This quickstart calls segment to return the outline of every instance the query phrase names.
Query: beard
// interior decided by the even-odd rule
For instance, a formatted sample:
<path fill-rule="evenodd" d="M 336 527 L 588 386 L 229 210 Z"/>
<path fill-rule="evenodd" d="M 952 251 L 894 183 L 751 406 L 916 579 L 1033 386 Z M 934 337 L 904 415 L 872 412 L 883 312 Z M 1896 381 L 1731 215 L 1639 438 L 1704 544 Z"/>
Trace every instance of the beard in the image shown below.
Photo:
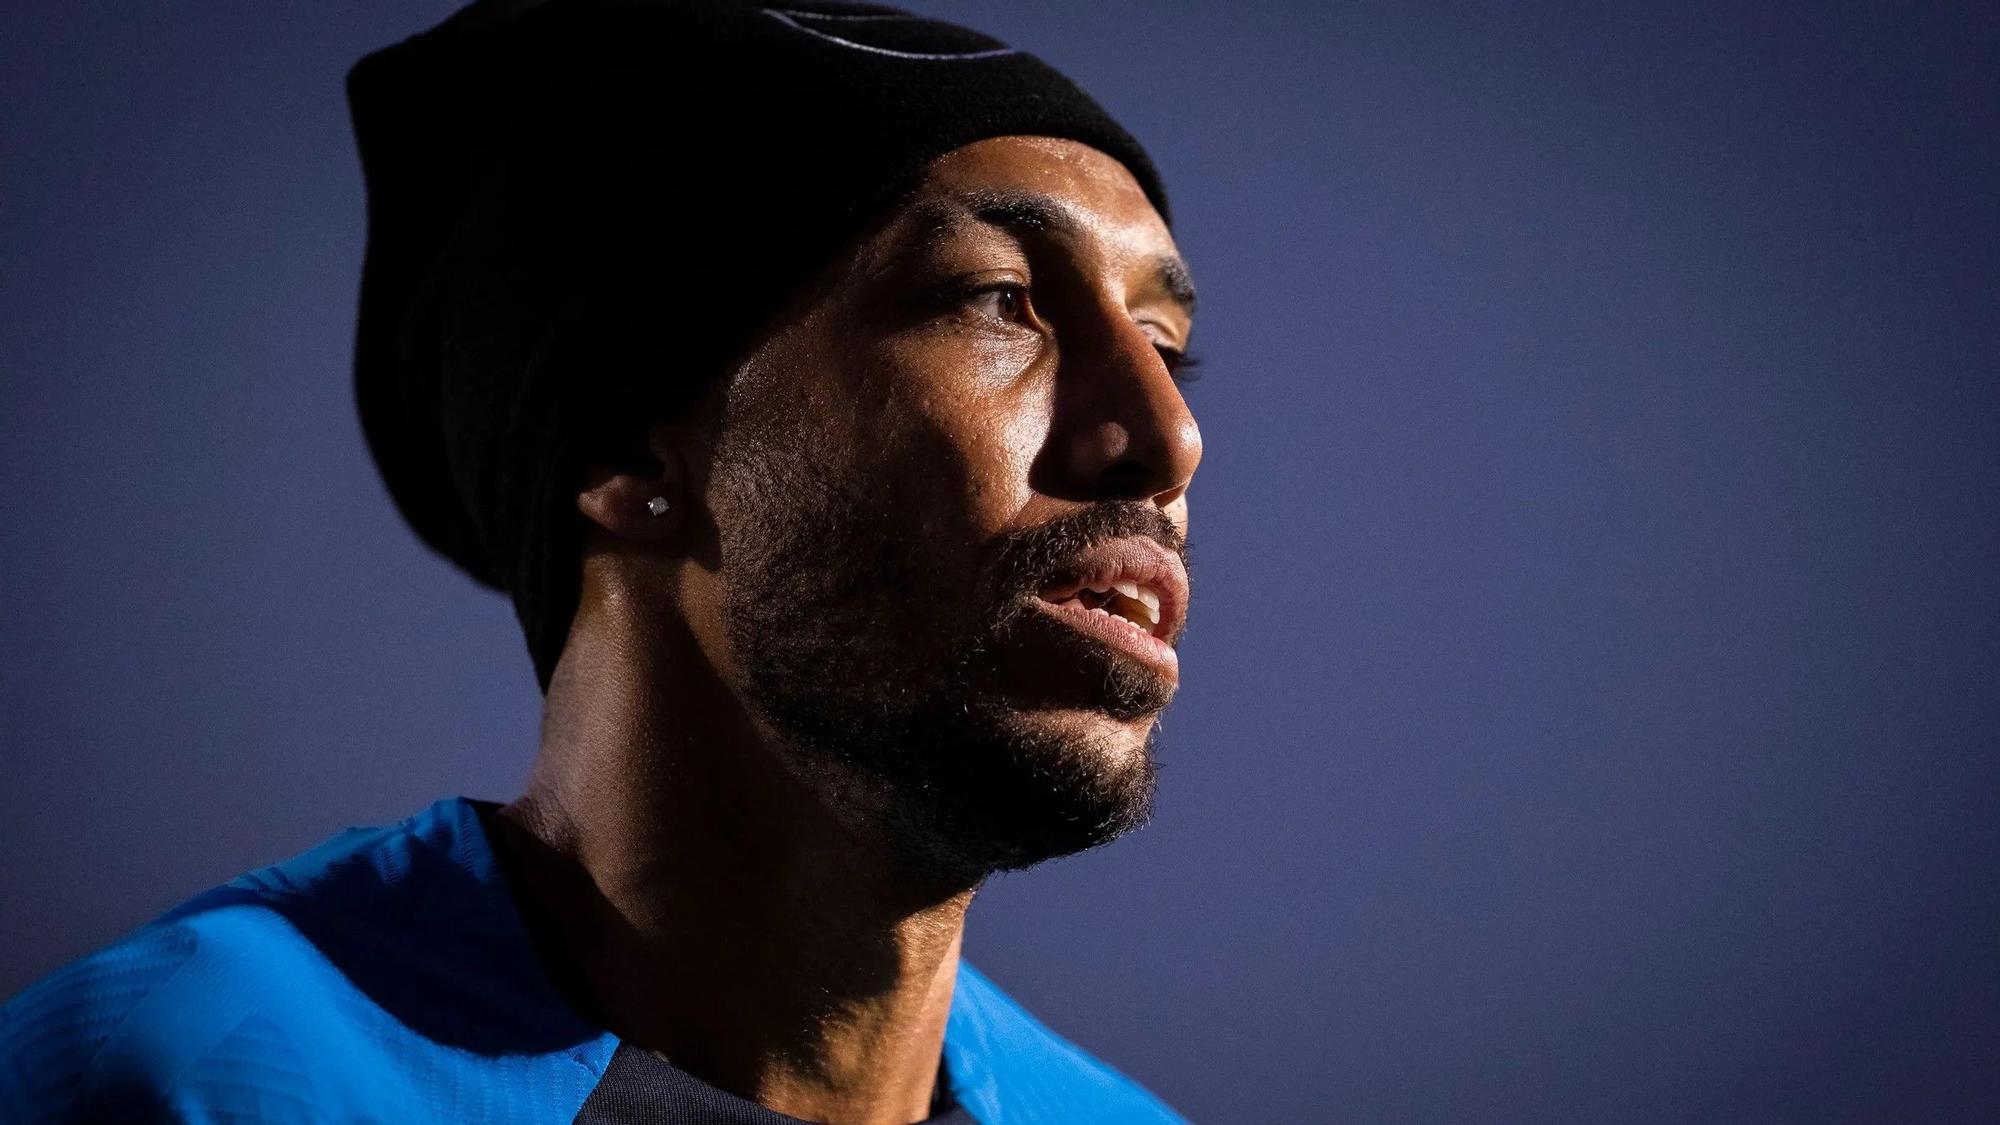
<path fill-rule="evenodd" d="M 1077 670 L 1040 685 L 1009 682 L 999 658 L 1022 629 L 1048 631 L 1031 599 L 1081 550 L 1113 538 L 1143 535 L 1184 554 L 1180 533 L 1155 505 L 1136 501 L 1108 502 L 970 550 L 974 532 L 908 498 L 885 501 L 882 488 L 839 489 L 797 453 L 767 446 L 737 464 L 756 466 L 727 489 L 731 515 L 721 534 L 722 555 L 732 575 L 724 605 L 727 635 L 749 704 L 782 738 L 789 763 L 852 828 L 880 836 L 912 876 L 970 886 L 996 871 L 1017 869 L 1106 843 L 1142 825 L 1150 815 L 1156 777 L 1152 729 L 1135 751 L 1092 714 L 1129 724 L 1160 712 L 1173 695 L 1172 681 L 1064 627 L 1056 655 Z"/>

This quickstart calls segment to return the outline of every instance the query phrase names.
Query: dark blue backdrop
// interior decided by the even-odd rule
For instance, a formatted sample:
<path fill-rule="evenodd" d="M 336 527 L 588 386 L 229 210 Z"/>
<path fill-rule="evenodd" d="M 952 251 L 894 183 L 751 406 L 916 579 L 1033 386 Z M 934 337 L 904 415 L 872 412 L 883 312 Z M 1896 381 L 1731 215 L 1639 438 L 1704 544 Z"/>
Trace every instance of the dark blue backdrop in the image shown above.
<path fill-rule="evenodd" d="M 1076 75 L 1148 142 L 1166 172 L 1204 293 L 1205 379 L 1191 393 L 1209 448 L 1194 494 L 1198 600 L 1156 826 L 1106 851 L 998 882 L 975 908 L 970 954 L 1036 1010 L 1205 1121 L 1937 1120 L 2000 1113 L 2000 770 L 1996 499 L 2000 494 L 2000 26 L 1988 5 L 1072 4 L 931 4 L 1032 49 Z M 0 481 L 0 722 L 0 994 L 231 873 L 447 794 L 511 795 L 532 753 L 538 696 L 508 608 L 424 554 L 397 521 L 368 464 L 350 405 L 347 369 L 362 208 L 339 82 L 353 58 L 442 17 L 447 3 L 92 3 L 10 3 L 0 39 Z"/>

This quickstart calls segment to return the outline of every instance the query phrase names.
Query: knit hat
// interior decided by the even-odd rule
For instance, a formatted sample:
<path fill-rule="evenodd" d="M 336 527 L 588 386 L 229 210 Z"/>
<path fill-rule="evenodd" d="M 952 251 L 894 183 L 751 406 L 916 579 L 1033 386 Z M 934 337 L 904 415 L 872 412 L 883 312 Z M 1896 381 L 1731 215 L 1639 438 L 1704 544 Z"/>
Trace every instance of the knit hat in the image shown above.
<path fill-rule="evenodd" d="M 356 400 L 372 454 L 400 511 L 424 541 L 480 582 L 511 594 L 545 691 L 579 599 L 581 528 L 574 501 L 586 466 L 620 436 L 700 399 L 748 349 L 779 308 L 913 187 L 928 161 L 975 140 L 1011 134 L 1079 140 L 1123 162 L 1164 218 L 1168 206 L 1156 172 L 1138 144 L 1077 87 L 1041 61 L 977 32 L 877 5 L 798 0 L 770 6 L 740 0 L 480 0 L 432 30 L 363 58 L 347 78 L 367 192 L 369 222 L 355 355 Z"/>

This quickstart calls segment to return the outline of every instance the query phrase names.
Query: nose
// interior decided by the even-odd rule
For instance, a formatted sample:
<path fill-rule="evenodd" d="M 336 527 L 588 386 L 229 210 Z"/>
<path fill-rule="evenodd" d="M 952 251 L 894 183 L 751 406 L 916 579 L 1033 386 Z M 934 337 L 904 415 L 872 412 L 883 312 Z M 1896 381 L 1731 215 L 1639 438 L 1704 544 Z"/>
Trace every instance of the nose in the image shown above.
<path fill-rule="evenodd" d="M 1202 439 L 1192 414 L 1152 340 L 1120 310 L 1094 338 L 1065 347 L 1058 371 L 1052 449 L 1055 474 L 1051 490 L 1081 500 L 1147 500 L 1164 509 L 1183 497 L 1202 454 Z"/>

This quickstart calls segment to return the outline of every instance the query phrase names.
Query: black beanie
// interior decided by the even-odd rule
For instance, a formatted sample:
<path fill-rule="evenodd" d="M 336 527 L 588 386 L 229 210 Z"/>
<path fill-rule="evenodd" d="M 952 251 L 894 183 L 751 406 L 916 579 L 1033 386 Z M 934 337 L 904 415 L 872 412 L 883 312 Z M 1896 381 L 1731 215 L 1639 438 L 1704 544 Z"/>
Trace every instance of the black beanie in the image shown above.
<path fill-rule="evenodd" d="M 1168 207 L 1155 170 L 1139 145 L 1084 93 L 1044 63 L 977 32 L 876 5 L 797 0 L 772 6 L 726 0 L 480 0 L 433 30 L 365 57 L 348 76 L 348 91 L 367 189 L 369 224 L 355 356 L 356 401 L 371 451 L 400 510 L 424 541 L 479 581 L 512 595 L 544 691 L 566 640 L 579 597 L 581 526 L 574 500 L 590 458 L 707 393 L 787 300 L 911 188 L 928 161 L 980 138 L 1036 134 L 1084 142 L 1124 162 L 1164 218 Z"/>

